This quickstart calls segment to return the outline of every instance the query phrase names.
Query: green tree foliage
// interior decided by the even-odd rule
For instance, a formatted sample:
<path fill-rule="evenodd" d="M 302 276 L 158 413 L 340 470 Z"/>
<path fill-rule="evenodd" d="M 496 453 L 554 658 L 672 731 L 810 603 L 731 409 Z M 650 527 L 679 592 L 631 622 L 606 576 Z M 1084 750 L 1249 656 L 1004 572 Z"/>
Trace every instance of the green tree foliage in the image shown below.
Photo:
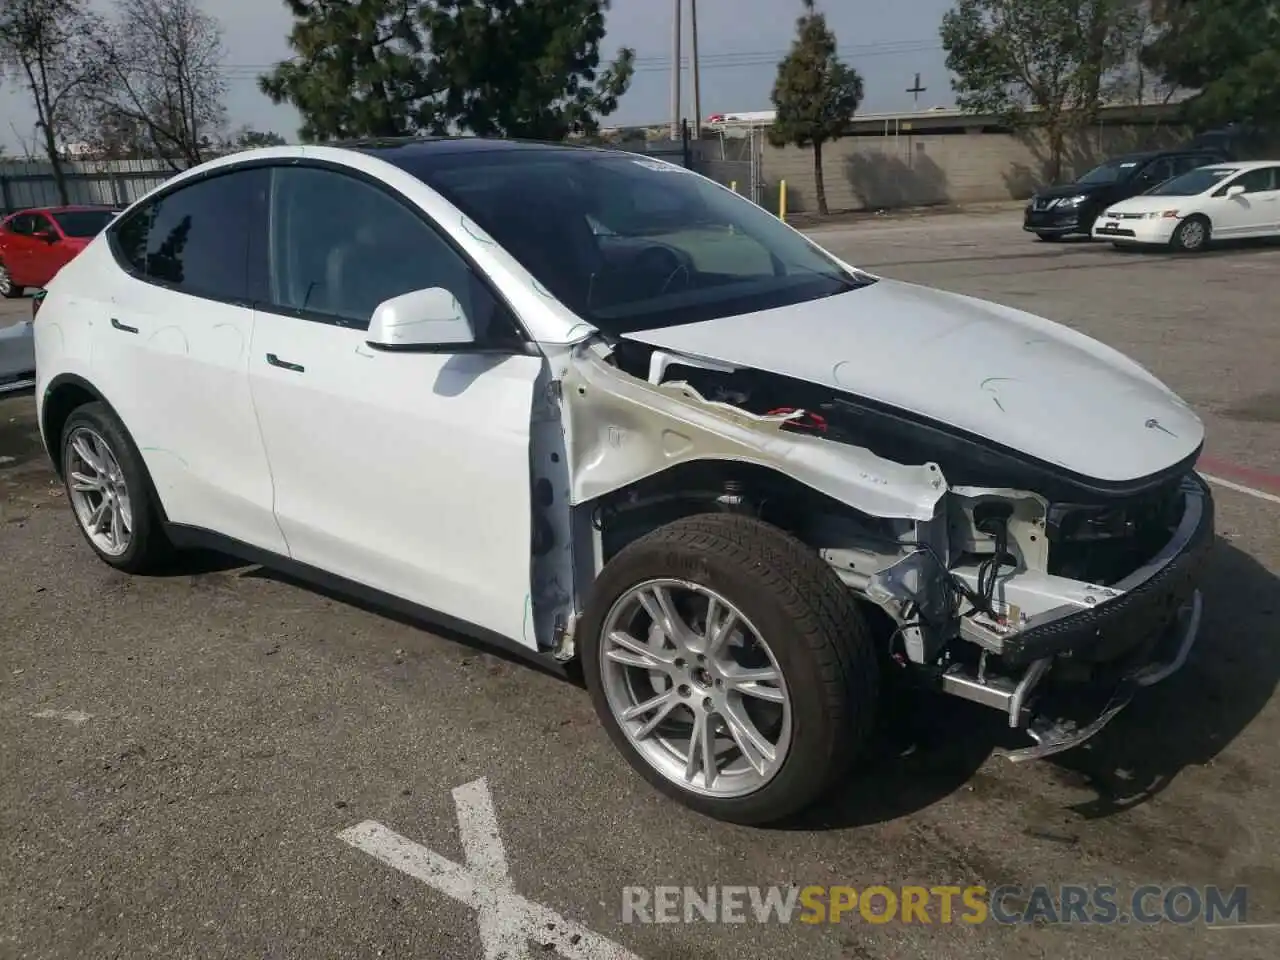
<path fill-rule="evenodd" d="M 813 153 L 816 201 L 820 215 L 828 214 L 822 159 L 823 145 L 844 135 L 863 97 L 863 80 L 856 70 L 842 63 L 837 56 L 836 38 L 827 25 L 824 15 L 816 11 L 814 0 L 803 0 L 804 11 L 797 21 L 797 35 L 787 55 L 780 63 L 771 97 L 777 114 L 767 136 L 774 146 L 792 145 L 811 148 Z"/>
<path fill-rule="evenodd" d="M 1133 23 L 1139 5 L 1132 0 L 959 0 L 955 8 L 944 15 L 940 32 L 959 107 L 970 112 L 994 114 L 1013 126 L 1035 123 L 1044 129 L 1049 145 L 1048 172 L 1052 178 L 1060 175 L 1067 134 L 1094 121 L 1108 91 L 1108 81 L 1132 54 Z"/>
<path fill-rule="evenodd" d="M 263 147 L 282 146 L 287 144 L 287 140 L 279 134 L 273 131 L 261 131 L 245 126 L 234 131 L 232 135 L 226 139 L 224 148 L 232 150 L 244 150 Z"/>
<path fill-rule="evenodd" d="M 1190 116 L 1199 123 L 1213 125 L 1239 122 L 1274 129 L 1280 127 L 1280 0 L 1163 0 L 1156 4 L 1159 35 L 1145 49 L 1142 60 L 1171 84 L 1198 92 L 1186 103 Z"/>
<path fill-rule="evenodd" d="M 291 102 L 303 116 L 302 138 L 313 139 L 465 131 L 483 135 L 559 139 L 570 133 L 594 133 L 600 117 L 613 113 L 633 74 L 634 53 L 624 48 L 615 62 L 601 69 L 600 52 L 609 0 L 285 0 L 296 20 L 289 42 L 297 54 L 261 79 L 261 88 L 276 102 Z"/>
<path fill-rule="evenodd" d="M 431 126 L 435 118 L 433 98 L 418 15 L 421 4 L 405 0 L 284 0 L 295 20 L 288 42 L 296 55 L 259 79 L 260 88 L 276 103 L 290 102 L 302 115 L 301 137 L 306 140 L 403 136 Z"/>

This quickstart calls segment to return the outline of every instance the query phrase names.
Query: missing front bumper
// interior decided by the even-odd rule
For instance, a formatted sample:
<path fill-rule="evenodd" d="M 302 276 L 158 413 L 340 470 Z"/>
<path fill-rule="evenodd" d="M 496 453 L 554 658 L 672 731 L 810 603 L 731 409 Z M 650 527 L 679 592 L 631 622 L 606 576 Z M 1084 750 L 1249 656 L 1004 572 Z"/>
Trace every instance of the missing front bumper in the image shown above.
<path fill-rule="evenodd" d="M 1005 758 L 1014 762 L 1038 759 L 1071 749 L 1084 743 L 1096 735 L 1129 704 L 1138 691 L 1162 681 L 1180 669 L 1184 664 L 1198 636 L 1202 613 L 1202 597 L 1198 589 L 1180 612 L 1174 627 L 1169 631 L 1167 643 L 1161 646 L 1169 653 L 1166 658 L 1153 660 L 1124 677 L 1116 686 L 1103 707 L 1092 719 L 1082 723 L 1071 717 L 1042 714 L 1032 717 L 1025 731 L 1036 743 L 1025 748 L 1001 751 Z"/>
<path fill-rule="evenodd" d="M 1200 629 L 1202 598 L 1197 586 L 1214 539 L 1214 513 L 1211 492 L 1202 480 L 1191 473 L 1182 482 L 1184 505 L 1182 518 L 1166 545 L 1142 567 L 1112 587 L 1113 597 L 1088 608 L 1062 606 L 1028 619 L 1024 629 L 1006 638 L 997 658 L 998 668 L 988 675 L 986 653 L 976 666 L 962 661 L 949 665 L 940 676 L 942 691 L 1006 712 L 1010 728 L 1024 730 L 1036 743 L 1031 747 L 1003 752 L 1012 761 L 1032 760 L 1073 748 L 1099 733 L 1130 701 L 1139 690 L 1164 679 L 1183 665 Z"/>

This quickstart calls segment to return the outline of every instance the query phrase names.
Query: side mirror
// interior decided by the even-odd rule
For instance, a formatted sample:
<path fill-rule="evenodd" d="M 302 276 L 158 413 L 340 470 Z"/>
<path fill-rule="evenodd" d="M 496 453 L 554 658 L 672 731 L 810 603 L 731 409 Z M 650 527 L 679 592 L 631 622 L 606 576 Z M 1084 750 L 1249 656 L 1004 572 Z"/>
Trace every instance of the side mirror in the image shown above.
<path fill-rule="evenodd" d="M 1245 189 L 1244 185 L 1237 184 L 1228 187 L 1224 197 L 1229 199 L 1245 194 Z"/>
<path fill-rule="evenodd" d="M 43 240 L 47 243 L 52 244 L 58 241 L 58 235 L 52 230 L 47 229 L 43 230 L 37 231 L 32 235 L 36 238 Z"/>
<path fill-rule="evenodd" d="M 411 292 L 386 300 L 378 305 L 372 316 L 366 339 L 370 346 L 383 350 L 428 351 L 472 344 L 475 339 L 471 324 L 457 298 L 445 288 L 435 287 Z"/>

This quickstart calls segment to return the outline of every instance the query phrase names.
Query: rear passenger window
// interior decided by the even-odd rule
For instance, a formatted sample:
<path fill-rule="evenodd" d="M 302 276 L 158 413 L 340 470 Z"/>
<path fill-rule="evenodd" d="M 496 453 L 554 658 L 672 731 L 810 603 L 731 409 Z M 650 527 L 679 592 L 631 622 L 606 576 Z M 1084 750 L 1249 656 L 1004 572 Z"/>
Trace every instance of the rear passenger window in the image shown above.
<path fill-rule="evenodd" d="M 136 277 L 194 295 L 235 302 L 249 302 L 248 261 L 251 225 L 265 193 L 266 170 L 253 169 L 228 172 L 184 186 L 145 204 L 120 221 L 112 232 L 112 245 L 119 261 Z"/>

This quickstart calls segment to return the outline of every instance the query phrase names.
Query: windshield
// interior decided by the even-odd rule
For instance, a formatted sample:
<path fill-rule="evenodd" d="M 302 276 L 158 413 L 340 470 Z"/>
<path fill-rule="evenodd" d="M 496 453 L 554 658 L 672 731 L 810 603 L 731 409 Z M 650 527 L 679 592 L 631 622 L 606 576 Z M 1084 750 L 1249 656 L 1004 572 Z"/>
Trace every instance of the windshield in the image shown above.
<path fill-rule="evenodd" d="M 1079 178 L 1077 182 L 1083 184 L 1101 184 L 1116 183 L 1129 177 L 1138 165 L 1138 161 L 1128 160 L 1114 160 L 1100 165 Z"/>
<path fill-rule="evenodd" d="M 65 236 L 77 238 L 93 237 L 108 225 L 117 214 L 113 210 L 79 210 L 71 211 L 55 212 L 51 214 Z"/>
<path fill-rule="evenodd" d="M 1208 191 L 1221 181 L 1237 172 L 1235 168 L 1202 167 L 1173 178 L 1147 191 L 1147 195 L 1160 196 L 1193 196 Z"/>
<path fill-rule="evenodd" d="M 568 148 L 446 152 L 418 156 L 398 162 L 448 199 L 516 258 L 549 293 L 603 332 L 615 334 L 748 313 L 827 297 L 871 283 L 874 279 L 847 270 L 759 206 L 679 167 L 625 153 Z"/>

